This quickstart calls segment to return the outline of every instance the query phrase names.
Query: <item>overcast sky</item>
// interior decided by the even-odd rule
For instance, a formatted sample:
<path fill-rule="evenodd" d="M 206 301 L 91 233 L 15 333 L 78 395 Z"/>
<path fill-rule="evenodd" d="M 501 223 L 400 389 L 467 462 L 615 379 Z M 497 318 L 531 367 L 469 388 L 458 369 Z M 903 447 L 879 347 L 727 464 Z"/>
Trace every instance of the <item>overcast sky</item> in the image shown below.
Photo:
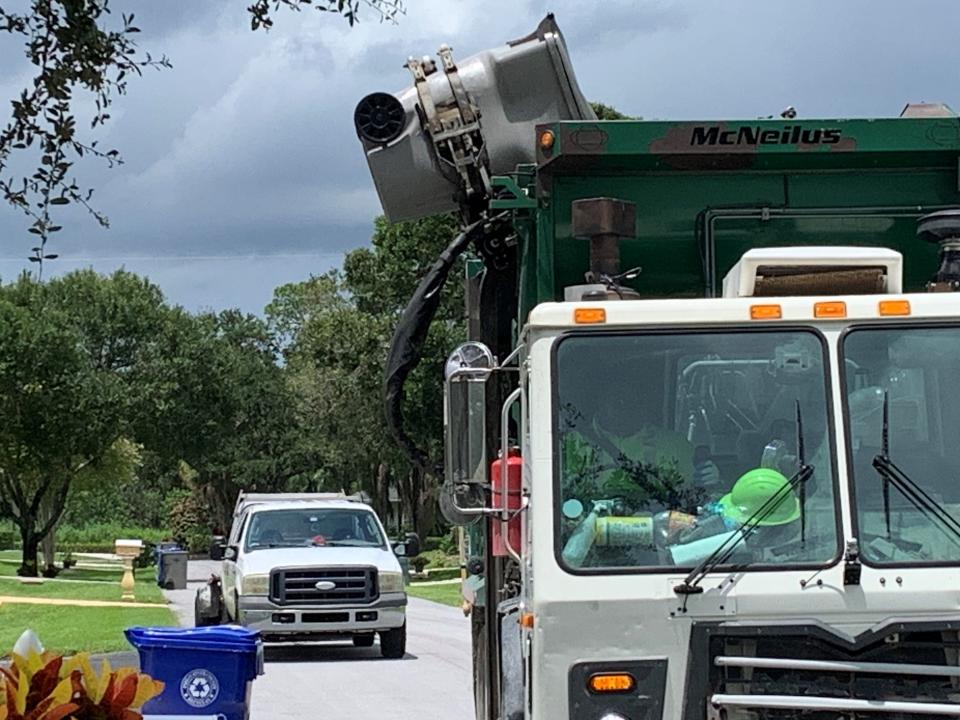
<path fill-rule="evenodd" d="M 368 19 L 352 29 L 336 16 L 314 12 L 279 13 L 273 31 L 251 33 L 243 0 L 113 0 L 114 12 L 135 10 L 143 48 L 170 56 L 175 68 L 134 79 L 111 113 L 113 118 L 97 136 L 103 144 L 120 149 L 126 164 L 110 171 L 91 161 L 76 166 L 79 183 L 98 188 L 94 204 L 111 218 L 109 231 L 80 214 L 67 215 L 51 249 L 62 256 L 44 271 L 56 273 L 89 266 L 106 273 L 120 266 L 152 277 L 172 301 L 194 310 L 233 307 L 260 313 L 277 285 L 301 280 L 340 264 L 344 252 L 367 243 L 379 204 L 351 123 L 354 105 L 368 91 L 397 91 L 407 85 L 406 57 L 433 54 L 442 42 L 451 44 L 458 58 L 530 33 L 545 13 L 552 10 L 565 34 L 581 88 L 587 96 L 648 119 L 745 118 L 772 115 L 793 104 L 802 117 L 896 116 L 907 101 L 943 101 L 960 109 L 959 1 L 955 0 L 654 1 L 634 0 L 407 0 L 407 13 L 393 26 Z M 25 267 L 31 241 L 25 217 L 0 204 L 0 277 L 8 281 Z M 0 39 L 0 99 L 13 98 L 26 78 L 20 48 L 5 34 Z"/>

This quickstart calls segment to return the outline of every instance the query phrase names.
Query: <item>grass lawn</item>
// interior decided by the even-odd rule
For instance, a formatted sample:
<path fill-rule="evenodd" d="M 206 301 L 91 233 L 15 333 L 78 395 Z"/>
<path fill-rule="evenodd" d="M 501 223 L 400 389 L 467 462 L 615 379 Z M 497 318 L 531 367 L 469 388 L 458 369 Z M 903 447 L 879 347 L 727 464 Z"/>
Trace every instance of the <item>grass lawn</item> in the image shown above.
<path fill-rule="evenodd" d="M 176 624 L 173 613 L 167 608 L 90 608 L 14 605 L 0 605 L 0 657 L 8 654 L 16 640 L 27 627 L 36 632 L 47 650 L 61 653 L 88 652 L 108 652 L 132 649 L 123 634 L 124 629 L 136 625 L 157 626 L 171 626 Z"/>
<path fill-rule="evenodd" d="M 23 584 L 16 579 L 16 564 L 0 562 L 0 595 L 35 597 L 54 597 L 68 599 L 99 600 L 115 601 L 121 599 L 120 580 L 122 576 L 122 570 L 69 569 L 61 572 L 56 579 L 44 579 L 43 584 Z M 138 602 L 165 602 L 161 589 L 156 585 L 154 569 L 149 568 L 139 570 L 136 575 L 135 595 Z M 61 579 L 74 580 L 101 581 L 96 584 L 92 582 L 76 583 L 57 581 Z"/>
<path fill-rule="evenodd" d="M 460 583 L 455 583 L 436 585 L 420 585 L 413 583 L 406 588 L 409 595 L 423 599 L 439 603 L 456 607 L 460 607 L 462 603 L 461 587 Z"/>

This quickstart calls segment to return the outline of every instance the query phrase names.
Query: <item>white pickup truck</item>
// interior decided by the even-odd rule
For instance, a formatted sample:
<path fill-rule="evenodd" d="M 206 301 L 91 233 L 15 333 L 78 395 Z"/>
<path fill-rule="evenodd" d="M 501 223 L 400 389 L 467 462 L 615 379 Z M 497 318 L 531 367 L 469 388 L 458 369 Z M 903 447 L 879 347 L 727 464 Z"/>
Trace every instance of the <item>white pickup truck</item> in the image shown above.
<path fill-rule="evenodd" d="M 392 546 L 374 509 L 356 499 L 334 494 L 241 494 L 236 504 L 231 532 L 226 542 L 214 547 L 213 559 L 222 559 L 222 577 L 218 589 L 215 584 L 197 593 L 197 625 L 231 622 L 260 631 L 265 641 L 284 642 L 351 637 L 357 647 L 372 647 L 377 633 L 384 658 L 403 658 L 406 642 L 405 609 L 407 602 L 402 571 L 397 556 L 418 554 L 420 540 L 414 535 Z"/>

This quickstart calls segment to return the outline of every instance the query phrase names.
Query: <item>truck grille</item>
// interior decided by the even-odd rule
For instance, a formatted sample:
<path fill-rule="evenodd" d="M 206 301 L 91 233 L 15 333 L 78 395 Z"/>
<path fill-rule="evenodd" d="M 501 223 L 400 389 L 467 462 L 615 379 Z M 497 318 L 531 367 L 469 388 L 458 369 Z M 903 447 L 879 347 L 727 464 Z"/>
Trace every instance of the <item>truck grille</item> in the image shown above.
<path fill-rule="evenodd" d="M 280 605 L 312 605 L 367 604 L 376 600 L 379 596 L 377 569 L 366 567 L 289 569 L 275 571 L 271 574 L 270 591 L 270 600 Z M 333 587 L 323 587 L 328 583 L 332 583 Z"/>
<path fill-rule="evenodd" d="M 878 720 L 960 715 L 960 645 L 956 631 L 906 631 L 895 632 L 856 648 L 821 637 L 781 635 L 772 631 L 769 637 L 714 637 L 709 643 L 709 683 L 701 689 L 706 712 L 700 718 L 732 720 L 792 720 L 800 716 L 807 720 Z"/>

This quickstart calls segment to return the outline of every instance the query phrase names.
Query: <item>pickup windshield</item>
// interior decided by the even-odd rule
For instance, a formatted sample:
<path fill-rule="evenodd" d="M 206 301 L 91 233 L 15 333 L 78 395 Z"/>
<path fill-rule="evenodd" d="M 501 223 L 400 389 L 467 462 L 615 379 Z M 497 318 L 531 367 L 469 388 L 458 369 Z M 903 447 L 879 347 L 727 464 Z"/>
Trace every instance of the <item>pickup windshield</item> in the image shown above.
<path fill-rule="evenodd" d="M 821 565 L 838 556 L 838 539 L 824 341 L 813 330 L 761 330 L 612 334 L 570 334 L 555 344 L 554 437 L 558 462 L 556 522 L 558 560 L 570 570 L 601 572 L 614 569 L 694 568 L 788 482 L 799 468 L 798 438 L 802 437 L 803 458 L 814 470 L 802 487 L 780 493 L 783 497 L 729 559 L 729 564 L 786 565 Z"/>
<path fill-rule="evenodd" d="M 369 511 L 337 508 L 333 509 L 287 509 L 263 510 L 253 514 L 245 541 L 246 552 L 262 549 L 284 547 L 342 546 L 385 547 L 384 539 L 373 514 Z"/>
<path fill-rule="evenodd" d="M 940 510 L 960 521 L 960 405 L 950 396 L 950 389 L 960 376 L 960 327 L 863 327 L 849 332 L 843 340 L 845 411 L 849 435 L 849 457 L 856 508 L 857 535 L 865 561 L 875 564 L 960 563 L 960 538 L 935 516 Z M 875 461 L 883 452 L 885 405 L 887 409 L 888 459 L 933 501 L 934 513 L 916 505 L 901 491 L 886 482 Z"/>

